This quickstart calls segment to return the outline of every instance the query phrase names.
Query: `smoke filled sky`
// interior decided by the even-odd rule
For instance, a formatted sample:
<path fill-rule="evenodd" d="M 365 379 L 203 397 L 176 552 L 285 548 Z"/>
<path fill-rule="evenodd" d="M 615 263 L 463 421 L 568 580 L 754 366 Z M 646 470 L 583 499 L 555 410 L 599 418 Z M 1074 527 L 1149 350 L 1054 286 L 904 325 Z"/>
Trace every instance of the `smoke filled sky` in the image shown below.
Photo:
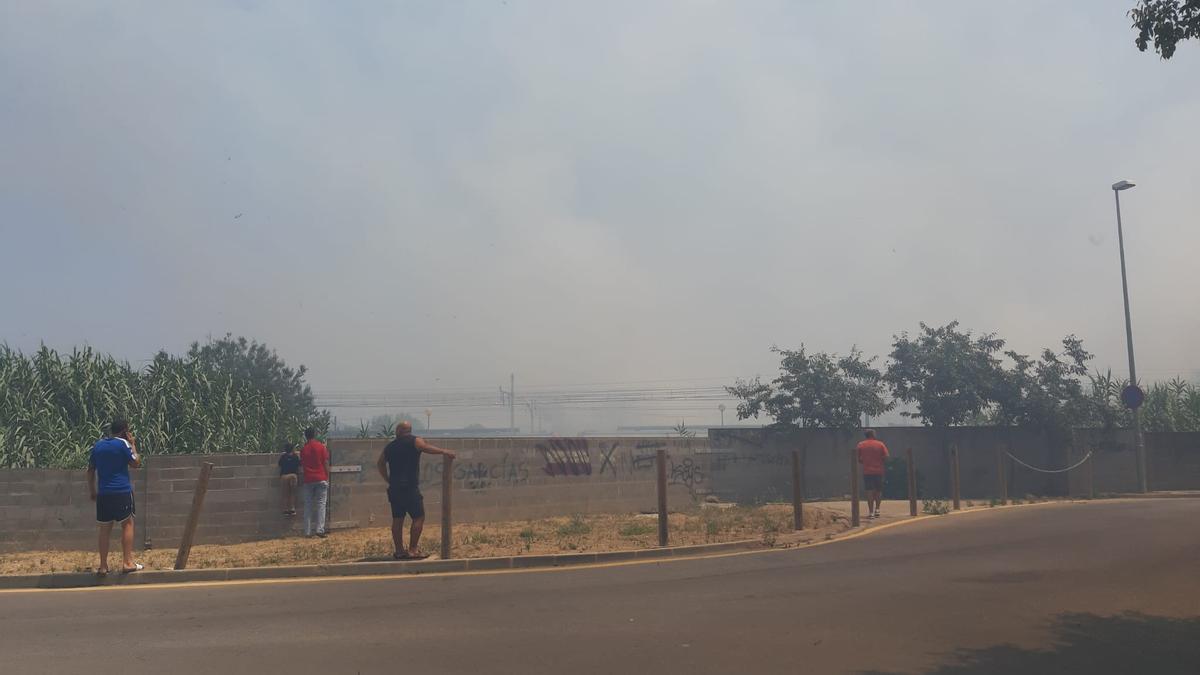
<path fill-rule="evenodd" d="M 1199 174 L 1200 44 L 1183 43 L 1171 62 L 1135 50 L 1126 0 L 979 2 L 496 2 L 447 3 L 157 2 L 6 2 L 0 6 L 0 215 L 5 254 L 1 339 L 22 350 L 87 344 L 135 361 L 226 331 L 267 341 L 292 363 L 305 363 L 319 396 L 395 388 L 434 392 L 462 386 L 494 390 L 516 372 L 518 388 L 653 381 L 711 386 L 777 370 L 771 344 L 885 355 L 893 333 L 957 319 L 975 331 L 997 332 L 1019 351 L 1033 352 L 1073 332 L 1084 338 L 1099 370 L 1126 368 L 1112 182 L 1126 178 L 1139 184 L 1122 198 L 1139 370 L 1144 380 L 1200 376 L 1200 179 Z M 696 412 L 548 411 L 560 429 L 717 419 L 715 402 Z M 508 423 L 505 409 L 439 411 L 437 424 Z"/>

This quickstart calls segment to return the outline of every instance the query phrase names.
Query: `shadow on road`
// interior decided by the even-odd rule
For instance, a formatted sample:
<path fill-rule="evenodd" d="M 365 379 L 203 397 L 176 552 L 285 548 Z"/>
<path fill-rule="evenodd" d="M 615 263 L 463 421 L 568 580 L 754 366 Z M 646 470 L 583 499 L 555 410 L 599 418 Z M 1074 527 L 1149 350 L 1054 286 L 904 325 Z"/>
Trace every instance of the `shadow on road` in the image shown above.
<path fill-rule="evenodd" d="M 955 651 L 944 665 L 925 671 L 925 675 L 1000 675 L 1054 673 L 1085 673 L 1092 675 L 1114 673 L 1200 674 L 1200 617 L 1179 619 L 1130 613 L 1107 617 L 1090 614 L 1060 614 L 1053 628 L 1055 646 L 1047 649 L 1024 649 L 1008 643 L 980 649 L 963 649 Z M 864 675 L 897 675 L 878 671 L 865 671 Z"/>

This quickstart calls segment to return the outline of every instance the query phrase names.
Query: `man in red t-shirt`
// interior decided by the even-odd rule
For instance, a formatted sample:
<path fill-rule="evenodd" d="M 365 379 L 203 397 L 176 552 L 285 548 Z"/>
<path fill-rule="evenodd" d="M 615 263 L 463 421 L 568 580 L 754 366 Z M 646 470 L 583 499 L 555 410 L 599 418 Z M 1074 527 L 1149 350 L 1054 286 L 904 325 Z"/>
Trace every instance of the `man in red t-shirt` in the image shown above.
<path fill-rule="evenodd" d="M 874 430 L 868 429 L 864 432 L 865 440 L 859 443 L 856 448 L 859 462 L 862 466 L 862 470 L 869 511 L 868 518 L 878 518 L 881 501 L 885 468 L 885 461 L 889 454 L 887 447 L 883 443 L 876 439 Z"/>
<path fill-rule="evenodd" d="M 329 468 L 330 456 L 325 444 L 316 439 L 316 430 L 310 427 L 305 430 L 306 443 L 301 450 L 300 455 L 303 477 L 305 536 L 313 536 L 315 523 L 315 536 L 323 538 L 327 536 L 325 531 L 326 507 L 329 485 Z"/>

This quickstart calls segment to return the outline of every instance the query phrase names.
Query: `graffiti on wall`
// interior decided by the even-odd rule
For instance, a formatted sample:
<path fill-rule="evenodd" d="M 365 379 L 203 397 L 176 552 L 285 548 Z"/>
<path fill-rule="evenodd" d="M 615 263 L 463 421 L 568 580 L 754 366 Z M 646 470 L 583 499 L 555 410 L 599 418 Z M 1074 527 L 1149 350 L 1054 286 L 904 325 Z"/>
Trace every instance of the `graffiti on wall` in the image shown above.
<path fill-rule="evenodd" d="M 512 460 L 506 453 L 499 462 L 490 462 L 480 461 L 456 463 L 453 469 L 453 480 L 462 481 L 465 489 L 478 490 L 494 487 L 515 487 L 526 483 L 529 478 L 529 470 L 526 462 L 522 460 Z M 422 462 L 421 483 L 440 482 L 444 465 L 440 462 Z"/>
<path fill-rule="evenodd" d="M 711 449 L 715 450 L 719 449 L 724 450 L 734 449 L 735 445 L 749 446 L 759 448 L 765 447 L 766 443 L 765 434 L 760 431 L 742 431 L 735 434 L 729 431 L 717 430 L 710 430 L 708 441 Z"/>
<path fill-rule="evenodd" d="M 714 452 L 709 455 L 711 471 L 716 472 L 722 472 L 728 470 L 731 466 L 736 467 L 742 465 L 781 466 L 790 464 L 790 458 L 786 454 L 778 452 Z"/>
<path fill-rule="evenodd" d="M 686 457 L 677 462 L 673 459 L 669 460 L 668 485 L 683 485 L 694 497 L 698 488 L 706 481 L 707 477 L 699 463 L 695 462 L 692 458 Z"/>
<path fill-rule="evenodd" d="M 652 440 L 654 441 L 640 441 L 635 444 L 635 449 L 630 455 L 630 467 L 632 471 L 645 471 L 653 469 L 655 464 L 658 449 L 664 449 L 668 448 L 668 444 L 663 441 Z"/>
<path fill-rule="evenodd" d="M 608 472 L 615 476 L 618 474 L 618 464 L 620 457 L 618 456 L 614 459 L 619 443 L 614 441 L 606 447 L 604 443 L 600 443 L 601 466 L 599 471 L 600 475 L 604 475 Z"/>
<path fill-rule="evenodd" d="M 536 448 L 542 455 L 545 462 L 543 470 L 548 476 L 577 476 L 592 475 L 592 469 L 590 453 L 587 439 L 579 438 L 575 439 L 551 439 L 544 443 L 537 443 Z"/>

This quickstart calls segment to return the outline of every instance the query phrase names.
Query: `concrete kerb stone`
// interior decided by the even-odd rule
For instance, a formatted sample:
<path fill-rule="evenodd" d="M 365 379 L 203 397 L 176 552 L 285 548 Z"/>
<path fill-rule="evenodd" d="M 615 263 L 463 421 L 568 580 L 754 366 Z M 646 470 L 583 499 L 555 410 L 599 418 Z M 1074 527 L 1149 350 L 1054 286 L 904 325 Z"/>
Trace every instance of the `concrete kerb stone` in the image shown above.
<path fill-rule="evenodd" d="M 37 588 L 58 589 L 104 586 L 294 578 L 344 576 L 369 576 L 555 567 L 675 557 L 685 557 L 726 551 L 761 547 L 759 540 L 745 540 L 734 542 L 637 550 L 442 560 L 359 562 L 313 565 L 182 570 L 156 570 L 127 575 L 113 573 L 105 577 L 98 577 L 91 573 L 53 573 L 49 574 L 0 576 L 0 590 Z"/>
<path fill-rule="evenodd" d="M 556 566 L 556 560 L 558 556 L 554 554 L 517 556 L 512 558 L 512 568 L 551 567 Z"/>
<path fill-rule="evenodd" d="M 403 572 L 408 573 L 415 574 L 439 572 L 459 572 L 467 570 L 467 559 L 447 559 L 445 560 L 431 560 L 403 562 L 404 567 Z"/>
<path fill-rule="evenodd" d="M 761 540 L 754 539 L 750 540 L 743 540 L 714 544 L 707 544 L 672 547 L 662 550 L 669 550 L 672 556 L 681 557 L 718 552 L 756 548 L 760 548 L 764 546 Z"/>
<path fill-rule="evenodd" d="M 585 564 L 591 564 L 596 562 L 597 553 L 576 553 L 572 554 L 559 554 L 555 556 L 554 566 L 563 566 Z"/>
<path fill-rule="evenodd" d="M 599 552 L 595 554 L 596 562 L 601 563 L 628 561 L 636 559 L 637 550 L 629 550 L 627 551 L 619 551 Z"/>
<path fill-rule="evenodd" d="M 485 558 L 466 559 L 468 571 L 505 569 L 512 569 L 514 557 L 489 557 Z"/>
<path fill-rule="evenodd" d="M 1116 499 L 1187 499 L 1200 498 L 1200 491 L 1165 491 L 1153 492 L 1143 493 L 1118 493 L 1110 497 Z M 1095 499 L 1106 499 L 1109 497 L 1098 497 Z"/>
<path fill-rule="evenodd" d="M 646 549 L 642 549 L 635 551 L 635 559 L 647 559 L 666 558 L 673 557 L 673 552 L 670 546 L 664 548 Z"/>

